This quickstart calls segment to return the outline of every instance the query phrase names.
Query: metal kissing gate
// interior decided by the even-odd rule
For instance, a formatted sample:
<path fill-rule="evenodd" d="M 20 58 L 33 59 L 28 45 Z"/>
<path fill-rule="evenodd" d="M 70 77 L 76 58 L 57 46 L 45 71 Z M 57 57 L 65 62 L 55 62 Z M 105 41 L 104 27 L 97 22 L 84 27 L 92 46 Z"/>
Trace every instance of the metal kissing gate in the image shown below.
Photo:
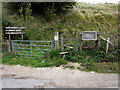
<path fill-rule="evenodd" d="M 11 51 L 15 54 L 20 55 L 33 56 L 37 56 L 44 57 L 45 54 L 50 50 L 54 48 L 54 41 L 37 41 L 23 40 L 11 40 Z"/>

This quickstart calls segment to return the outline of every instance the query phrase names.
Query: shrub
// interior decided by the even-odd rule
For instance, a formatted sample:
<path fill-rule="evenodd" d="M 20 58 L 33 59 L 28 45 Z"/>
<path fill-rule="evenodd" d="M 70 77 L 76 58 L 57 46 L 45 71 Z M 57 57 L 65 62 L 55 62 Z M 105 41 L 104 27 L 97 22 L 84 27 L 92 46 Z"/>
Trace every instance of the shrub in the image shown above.
<path fill-rule="evenodd" d="M 60 57 L 59 52 L 60 54 L 60 50 L 50 50 L 52 51 L 48 52 L 49 57 L 52 58 L 56 57 Z"/>

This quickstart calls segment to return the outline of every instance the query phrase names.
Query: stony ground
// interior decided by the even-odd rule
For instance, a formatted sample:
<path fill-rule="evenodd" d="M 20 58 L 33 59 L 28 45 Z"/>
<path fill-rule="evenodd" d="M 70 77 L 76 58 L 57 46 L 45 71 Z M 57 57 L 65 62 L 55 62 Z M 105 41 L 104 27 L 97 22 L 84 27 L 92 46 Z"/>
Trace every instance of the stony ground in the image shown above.
<path fill-rule="evenodd" d="M 59 67 L 40 68 L 36 68 L 26 67 L 18 65 L 11 66 L 7 65 L 2 65 L 1 63 L 0 68 L 0 72 L 2 72 L 3 87 L 9 87 L 9 85 L 7 85 L 7 83 L 11 83 L 14 86 L 15 83 L 17 82 L 18 79 L 25 80 L 26 80 L 26 84 L 28 79 L 34 79 L 39 81 L 37 81 L 31 80 L 31 82 L 44 82 L 41 86 L 37 84 L 33 86 L 35 87 L 33 88 L 46 87 L 50 87 L 67 88 L 94 88 L 111 87 L 118 87 L 118 74 L 104 74 L 92 72 L 85 72 L 77 70 L 78 69 L 73 70 L 67 69 L 69 68 L 64 69 L 63 66 Z M 11 82 L 10 82 L 11 79 L 15 79 L 13 80 Z M 6 79 L 9 79 L 8 82 L 7 81 Z M 14 81 L 16 80 L 16 82 Z M 28 82 L 30 83 L 30 81 Z"/>

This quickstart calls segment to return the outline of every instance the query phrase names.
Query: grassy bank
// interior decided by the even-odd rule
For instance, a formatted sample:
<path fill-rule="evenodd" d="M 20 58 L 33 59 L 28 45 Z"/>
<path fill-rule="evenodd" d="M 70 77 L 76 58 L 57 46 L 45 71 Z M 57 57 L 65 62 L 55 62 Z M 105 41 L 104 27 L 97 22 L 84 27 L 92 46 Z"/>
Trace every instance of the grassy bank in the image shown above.
<path fill-rule="evenodd" d="M 24 18 L 17 12 L 13 11 L 8 8 L 7 7 L 7 3 L 3 4 L 3 27 L 6 26 L 22 26 L 26 27 L 26 33 L 24 39 L 35 40 L 53 40 L 54 37 L 53 36 L 56 31 L 58 31 L 60 35 L 60 36 L 64 33 L 65 38 L 74 38 L 76 29 L 78 29 L 79 32 L 86 31 L 100 31 L 102 36 L 105 38 L 109 37 L 111 42 L 116 45 L 117 44 L 118 24 L 118 8 L 117 4 L 92 4 L 80 3 L 76 3 L 76 4 L 73 9 L 70 10 L 65 13 L 61 13 L 58 15 L 56 15 L 46 18 L 38 13 L 33 13 L 26 15 L 28 17 L 25 21 Z M 13 36 L 13 39 L 17 37 L 15 37 Z M 50 21 L 49 18 L 52 18 Z M 19 39 L 21 38 L 19 37 L 17 38 Z"/>
<path fill-rule="evenodd" d="M 76 38 L 76 30 L 77 28 L 79 33 L 83 31 L 94 31 L 101 32 L 101 36 L 105 38 L 110 38 L 110 41 L 114 44 L 112 45 L 114 46 L 110 45 L 109 50 L 107 54 L 105 53 L 106 47 L 106 42 L 101 40 L 101 45 L 99 48 L 95 49 L 87 50 L 83 50 L 83 52 L 79 52 L 78 55 L 74 51 L 72 55 L 73 56 L 67 55 L 63 60 L 59 54 L 60 51 L 51 51 L 44 57 L 43 58 L 39 57 L 27 57 L 14 55 L 6 52 L 3 52 L 3 56 L 2 61 L 3 64 L 15 65 L 19 64 L 25 66 L 39 67 L 43 67 L 58 66 L 66 64 L 69 62 L 81 63 L 81 66 L 77 68 L 78 70 L 93 71 L 101 73 L 118 73 L 118 47 L 117 49 L 118 43 L 118 6 L 115 4 L 96 4 L 76 3 L 76 4 L 73 8 L 64 13 L 59 13 L 59 15 L 48 16 L 46 19 L 43 15 L 42 15 L 38 13 L 32 13 L 29 7 L 27 7 L 27 9 L 25 17 L 24 17 L 20 8 L 18 12 L 11 10 L 8 6 L 7 8 L 8 3 L 3 3 L 3 25 L 2 23 L 4 32 L 4 27 L 8 26 L 15 27 L 19 27 L 23 26 L 26 27 L 24 39 L 29 40 L 45 40 L 49 41 L 50 40 L 54 40 L 54 34 L 56 31 L 59 32 L 59 37 L 60 39 L 62 34 L 64 38 L 71 39 Z M 22 39 L 18 36 L 12 36 L 12 39 Z M 69 66 L 65 68 L 68 68 L 75 69 L 74 66 Z M 9 39 L 7 35 L 5 35 L 5 39 Z M 76 43 L 74 42 L 70 42 L 70 44 Z M 86 42 L 86 44 L 88 43 L 90 42 Z"/>

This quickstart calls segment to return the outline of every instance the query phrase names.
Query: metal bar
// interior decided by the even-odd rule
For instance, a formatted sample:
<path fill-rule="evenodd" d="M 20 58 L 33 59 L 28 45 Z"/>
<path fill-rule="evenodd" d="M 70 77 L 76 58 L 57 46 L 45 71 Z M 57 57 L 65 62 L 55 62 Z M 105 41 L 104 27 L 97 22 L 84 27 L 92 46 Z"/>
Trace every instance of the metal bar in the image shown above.
<path fill-rule="evenodd" d="M 50 42 L 51 43 L 53 41 L 31 41 L 34 42 Z"/>
<path fill-rule="evenodd" d="M 31 44 L 34 46 L 39 50 L 44 53 L 44 52 L 33 43 Z"/>
<path fill-rule="evenodd" d="M 18 45 L 17 45 L 19 49 L 20 49 L 28 55 L 30 55 L 25 51 Z"/>
<path fill-rule="evenodd" d="M 19 45 L 26 46 L 31 46 L 28 44 L 13 44 L 15 45 Z"/>
<path fill-rule="evenodd" d="M 24 52 L 22 51 L 12 51 L 15 52 Z M 29 51 L 28 53 L 30 53 Z"/>
<path fill-rule="evenodd" d="M 44 55 L 32 55 L 35 56 L 46 57 Z M 27 54 L 18 54 L 18 53 L 15 55 L 25 55 Z M 30 55 L 26 55 L 28 56 L 30 56 Z"/>
<path fill-rule="evenodd" d="M 49 47 L 51 47 L 51 45 L 35 45 L 38 46 Z"/>
<path fill-rule="evenodd" d="M 76 41 L 76 39 L 63 39 L 63 41 Z"/>
<path fill-rule="evenodd" d="M 27 46 L 31 46 L 28 44 L 14 44 L 16 45 L 20 45 Z M 35 45 L 37 46 L 41 46 L 50 47 L 52 45 Z"/>
<path fill-rule="evenodd" d="M 30 40 L 30 47 L 31 55 L 29 56 L 32 56 L 32 42 Z"/>
<path fill-rule="evenodd" d="M 53 40 L 51 44 L 52 48 L 53 50 L 54 48 L 54 42 Z"/>
<path fill-rule="evenodd" d="M 27 55 L 25 54 L 15 54 L 18 55 Z M 29 56 L 28 54 L 27 56 Z"/>
<path fill-rule="evenodd" d="M 29 42 L 32 40 L 12 40 L 14 41 L 25 42 Z M 33 42 L 51 42 L 53 41 L 31 41 Z"/>
<path fill-rule="evenodd" d="M 21 48 L 23 49 L 30 50 L 30 48 Z M 19 48 L 14 48 L 13 46 L 13 49 L 21 49 Z"/>

